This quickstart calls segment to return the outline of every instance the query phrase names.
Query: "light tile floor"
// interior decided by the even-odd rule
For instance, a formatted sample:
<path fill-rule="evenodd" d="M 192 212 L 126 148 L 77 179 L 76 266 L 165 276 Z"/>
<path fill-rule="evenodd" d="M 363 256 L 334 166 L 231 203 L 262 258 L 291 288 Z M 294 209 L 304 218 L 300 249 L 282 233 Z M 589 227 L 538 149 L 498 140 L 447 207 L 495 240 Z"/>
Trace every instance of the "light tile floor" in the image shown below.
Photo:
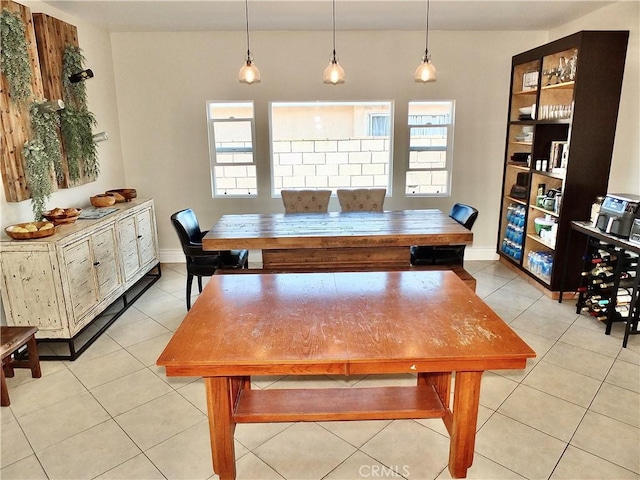
<path fill-rule="evenodd" d="M 204 387 L 198 378 L 168 378 L 154 362 L 185 315 L 183 264 L 164 265 L 162 278 L 75 362 L 42 362 L 43 378 L 32 379 L 28 370 L 17 370 L 15 378 L 7 379 L 12 405 L 1 409 L 1 478 L 104 479 L 217 479 L 212 471 Z M 632 336 L 627 349 L 621 349 L 623 326 L 615 325 L 611 336 L 604 336 L 603 325 L 590 317 L 576 315 L 574 301 L 554 302 L 498 262 L 466 262 L 466 268 L 478 279 L 477 293 L 538 353 L 525 370 L 485 372 L 482 384 L 475 458 L 467 478 L 482 479 L 640 479 L 640 336 Z M 448 436 L 441 420 L 338 422 L 239 425 L 235 435 L 238 479 L 371 479 L 380 478 L 447 479 Z M 295 381 L 303 381 L 308 387 L 410 384 L 415 379 L 405 376 L 334 378 L 313 376 L 304 380 L 276 377 L 254 379 L 254 388 L 285 388 Z"/>

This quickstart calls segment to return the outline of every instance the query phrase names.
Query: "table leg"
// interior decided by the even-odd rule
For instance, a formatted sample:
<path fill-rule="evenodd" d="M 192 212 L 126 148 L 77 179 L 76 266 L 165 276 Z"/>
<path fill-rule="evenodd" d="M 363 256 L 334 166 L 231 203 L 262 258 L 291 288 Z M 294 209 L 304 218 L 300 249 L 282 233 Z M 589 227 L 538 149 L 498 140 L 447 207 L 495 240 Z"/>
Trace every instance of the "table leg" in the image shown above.
<path fill-rule="evenodd" d="M 1 378 L 0 393 L 1 397 L 0 400 L 0 406 L 9 406 L 10 404 L 10 400 L 7 388 L 5 376 L 4 368 L 1 368 Z"/>
<path fill-rule="evenodd" d="M 432 385 L 436 391 L 444 407 L 448 409 L 450 402 L 451 372 L 419 372 L 417 381 L 418 385 Z"/>
<path fill-rule="evenodd" d="M 474 452 L 481 378 L 483 372 L 456 372 L 453 405 L 453 421 L 450 444 L 449 471 L 453 478 L 466 478 L 467 470 L 472 465 Z"/>
<path fill-rule="evenodd" d="M 220 480 L 231 480 L 236 479 L 234 441 L 235 424 L 233 420 L 232 383 L 230 377 L 204 377 L 207 396 L 207 401 L 213 468 L 215 473 L 219 476 Z"/>
<path fill-rule="evenodd" d="M 35 335 L 32 335 L 27 343 L 28 360 L 33 378 L 41 378 L 41 370 L 40 366 L 39 357 Z"/>

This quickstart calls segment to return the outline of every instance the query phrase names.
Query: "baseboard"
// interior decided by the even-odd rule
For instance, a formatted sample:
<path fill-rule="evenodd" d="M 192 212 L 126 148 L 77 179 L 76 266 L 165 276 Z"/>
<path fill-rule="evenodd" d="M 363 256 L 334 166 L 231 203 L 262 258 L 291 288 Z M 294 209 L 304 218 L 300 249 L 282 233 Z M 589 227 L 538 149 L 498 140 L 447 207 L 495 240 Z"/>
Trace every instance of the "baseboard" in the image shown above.
<path fill-rule="evenodd" d="M 465 250 L 465 260 L 487 261 L 491 261 L 498 260 L 499 256 L 496 251 L 496 247 L 476 247 L 468 246 Z"/>
<path fill-rule="evenodd" d="M 465 260 L 488 261 L 496 260 L 499 258 L 494 247 L 467 247 L 465 250 Z M 183 251 L 180 249 L 160 249 L 159 254 L 161 263 L 185 263 L 185 257 Z M 261 261 L 261 255 L 260 250 L 250 250 L 249 255 L 250 262 Z"/>
<path fill-rule="evenodd" d="M 184 253 L 183 253 L 182 249 L 160 249 L 159 252 L 160 263 L 184 263 L 186 262 Z"/>

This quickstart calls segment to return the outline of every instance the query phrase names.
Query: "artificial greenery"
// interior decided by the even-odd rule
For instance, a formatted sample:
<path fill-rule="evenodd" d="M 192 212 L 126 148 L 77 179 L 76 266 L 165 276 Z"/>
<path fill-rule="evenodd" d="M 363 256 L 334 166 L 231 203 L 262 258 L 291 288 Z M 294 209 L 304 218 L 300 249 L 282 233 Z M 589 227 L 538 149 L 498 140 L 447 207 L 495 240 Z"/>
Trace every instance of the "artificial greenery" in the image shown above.
<path fill-rule="evenodd" d="M 99 173 L 99 165 L 96 145 L 93 141 L 92 132 L 92 127 L 96 125 L 95 116 L 87 109 L 87 94 L 84 82 L 70 83 L 69 76 L 84 70 L 84 57 L 79 47 L 68 44 L 64 48 L 62 73 L 63 83 L 63 98 L 66 108 L 60 112 L 62 136 L 66 154 L 70 180 L 75 181 L 80 180 L 81 168 L 89 178 L 96 179 Z"/>
<path fill-rule="evenodd" d="M 58 183 L 64 182 L 64 172 L 62 162 L 62 149 L 58 132 L 60 125 L 60 118 L 58 112 L 54 111 L 46 110 L 40 107 L 40 103 L 35 102 L 31 105 L 30 112 L 31 127 L 33 135 L 33 138 L 40 142 L 42 145 L 49 164 L 53 164 Z"/>
<path fill-rule="evenodd" d="M 37 138 L 26 143 L 23 148 L 23 155 L 25 160 L 26 176 L 27 184 L 31 192 L 31 205 L 35 220 L 38 221 L 42 219 L 42 214 L 45 209 L 46 200 L 50 197 L 52 190 L 50 174 L 51 164 L 47 155 L 45 147 Z"/>
<path fill-rule="evenodd" d="M 84 70 L 84 65 L 85 59 L 80 48 L 67 43 L 64 48 L 63 59 L 63 64 L 62 77 L 65 105 L 71 104 L 77 108 L 86 107 L 87 103 L 86 84 L 82 81 L 75 83 L 71 83 L 69 79 L 70 76 Z"/>
<path fill-rule="evenodd" d="M 93 141 L 92 134 L 92 128 L 96 123 L 94 116 L 89 111 L 85 110 L 77 109 L 71 106 L 65 106 L 60 115 L 61 121 L 61 130 L 64 141 L 70 180 L 77 181 L 80 177 L 80 165 L 82 165 L 86 175 L 91 178 L 96 178 L 99 173 L 99 168 L 96 145 Z"/>
<path fill-rule="evenodd" d="M 31 84 L 31 77 L 32 73 L 28 53 L 25 30 L 25 25 L 21 17 L 18 13 L 9 11 L 5 6 L 0 14 L 0 65 L 4 74 L 8 81 L 11 98 L 17 103 L 22 103 L 29 99 L 32 95 Z"/>

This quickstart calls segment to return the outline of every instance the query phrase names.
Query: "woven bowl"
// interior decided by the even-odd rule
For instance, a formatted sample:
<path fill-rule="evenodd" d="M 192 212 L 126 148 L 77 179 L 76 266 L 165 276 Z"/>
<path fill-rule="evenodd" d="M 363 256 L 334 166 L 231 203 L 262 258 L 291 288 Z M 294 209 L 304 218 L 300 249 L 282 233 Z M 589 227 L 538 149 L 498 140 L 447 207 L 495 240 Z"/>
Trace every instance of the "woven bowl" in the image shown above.
<path fill-rule="evenodd" d="M 137 197 L 137 193 L 136 189 L 128 188 L 124 188 L 120 189 L 113 189 L 106 192 L 108 194 L 115 194 L 118 202 L 130 202 L 132 199 Z M 118 196 L 122 197 L 122 200 L 119 199 Z"/>
<path fill-rule="evenodd" d="M 16 224 L 6 227 L 5 230 L 6 234 L 13 239 L 20 240 L 36 239 L 51 236 L 56 232 L 54 227 L 42 230 L 39 229 L 46 224 L 52 223 L 50 222 L 42 222 L 29 222 Z M 13 231 L 14 228 L 19 227 L 24 227 L 30 224 L 35 225 L 39 230 L 31 232 L 17 232 Z"/>
<path fill-rule="evenodd" d="M 43 214 L 44 217 L 55 225 L 68 224 L 73 224 L 77 219 L 82 212 L 82 208 L 72 208 L 62 209 L 58 208 L 44 213 Z"/>
<path fill-rule="evenodd" d="M 99 194 L 94 196 L 90 197 L 90 201 L 93 206 L 99 208 L 104 207 L 108 207 L 113 206 L 116 202 L 116 197 L 110 194 Z"/>

